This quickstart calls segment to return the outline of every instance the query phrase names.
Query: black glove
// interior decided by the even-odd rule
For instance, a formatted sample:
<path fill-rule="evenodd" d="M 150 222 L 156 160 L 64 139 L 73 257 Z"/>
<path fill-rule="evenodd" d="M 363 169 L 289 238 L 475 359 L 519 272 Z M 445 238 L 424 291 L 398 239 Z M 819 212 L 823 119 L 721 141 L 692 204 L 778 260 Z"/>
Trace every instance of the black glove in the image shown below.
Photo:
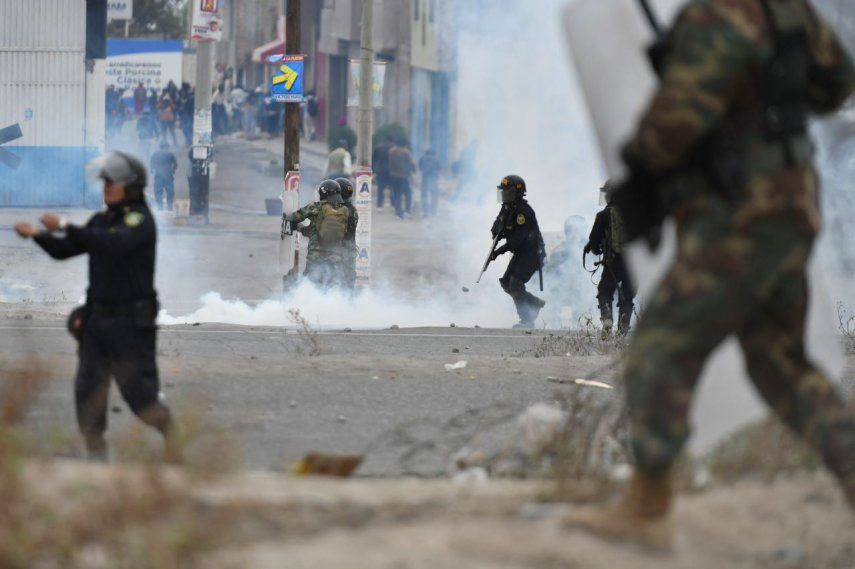
<path fill-rule="evenodd" d="M 592 250 L 592 247 L 590 243 L 589 243 L 585 245 L 583 251 L 585 255 L 589 254 Z"/>
<path fill-rule="evenodd" d="M 500 256 L 507 252 L 508 250 L 506 246 L 504 246 L 495 250 L 491 255 L 491 261 L 494 261 Z"/>

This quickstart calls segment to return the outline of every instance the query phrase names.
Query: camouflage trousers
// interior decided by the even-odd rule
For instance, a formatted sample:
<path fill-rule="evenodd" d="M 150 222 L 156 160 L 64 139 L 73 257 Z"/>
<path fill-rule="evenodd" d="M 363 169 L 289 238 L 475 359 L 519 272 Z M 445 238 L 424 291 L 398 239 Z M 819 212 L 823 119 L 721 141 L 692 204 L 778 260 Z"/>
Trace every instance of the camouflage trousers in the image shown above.
<path fill-rule="evenodd" d="M 350 255 L 342 249 L 331 252 L 323 251 L 308 251 L 305 276 L 320 290 L 326 290 L 334 288 L 349 288 L 349 272 L 347 267 Z"/>
<path fill-rule="evenodd" d="M 678 257 L 641 318 L 628 351 L 625 376 L 633 448 L 639 470 L 653 474 L 667 469 L 673 464 L 689 435 L 688 416 L 698 378 L 710 353 L 731 335 L 736 335 L 744 353 L 747 369 L 756 390 L 788 427 L 818 450 L 826 464 L 852 492 L 855 481 L 855 407 L 848 405 L 829 380 L 808 359 L 803 345 L 807 305 L 806 265 L 813 245 L 814 232 L 796 210 L 742 221 L 723 200 L 697 200 L 678 216 Z"/>

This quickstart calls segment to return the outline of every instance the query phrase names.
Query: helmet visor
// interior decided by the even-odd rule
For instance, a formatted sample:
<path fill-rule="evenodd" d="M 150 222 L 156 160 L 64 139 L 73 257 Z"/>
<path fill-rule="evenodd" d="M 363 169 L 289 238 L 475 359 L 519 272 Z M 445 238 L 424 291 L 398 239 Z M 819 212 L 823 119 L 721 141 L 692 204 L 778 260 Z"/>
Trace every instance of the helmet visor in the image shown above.
<path fill-rule="evenodd" d="M 109 152 L 91 161 L 86 168 L 86 176 L 90 185 L 96 185 L 103 179 L 115 182 L 122 182 L 129 184 L 137 180 L 137 176 L 126 158 L 120 154 L 115 152 Z"/>

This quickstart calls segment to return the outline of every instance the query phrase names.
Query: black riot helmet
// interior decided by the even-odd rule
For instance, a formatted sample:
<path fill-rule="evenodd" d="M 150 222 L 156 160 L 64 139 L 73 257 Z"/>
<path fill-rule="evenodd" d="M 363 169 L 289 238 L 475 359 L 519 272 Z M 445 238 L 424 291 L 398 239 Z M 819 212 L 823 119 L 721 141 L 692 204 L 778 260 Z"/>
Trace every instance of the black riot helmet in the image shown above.
<path fill-rule="evenodd" d="M 348 200 L 351 199 L 354 193 L 354 186 L 350 179 L 342 177 L 343 178 L 338 178 L 334 181 L 340 186 L 341 191 L 341 195 L 344 200 Z"/>
<path fill-rule="evenodd" d="M 507 175 L 496 188 L 500 191 L 500 201 L 505 204 L 513 202 L 524 197 L 526 193 L 526 186 L 525 182 L 520 176 L 514 175 Z"/>
<path fill-rule="evenodd" d="M 143 163 L 135 157 L 127 153 L 116 151 L 111 151 L 95 159 L 87 165 L 87 174 L 90 179 L 90 183 L 94 184 L 97 179 L 101 179 L 125 184 L 125 203 L 130 203 L 143 201 L 144 192 L 147 182 L 147 176 L 146 169 Z"/>
<path fill-rule="evenodd" d="M 318 188 L 319 197 L 321 201 L 329 201 L 331 197 L 336 196 L 341 197 L 341 188 L 335 180 L 328 179 L 323 181 L 322 181 Z"/>

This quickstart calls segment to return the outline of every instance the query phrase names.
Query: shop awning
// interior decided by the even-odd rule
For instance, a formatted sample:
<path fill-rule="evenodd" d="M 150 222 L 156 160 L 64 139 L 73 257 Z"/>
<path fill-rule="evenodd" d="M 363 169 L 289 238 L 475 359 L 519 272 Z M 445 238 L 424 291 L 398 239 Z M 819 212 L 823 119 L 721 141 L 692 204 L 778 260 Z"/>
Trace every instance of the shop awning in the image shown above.
<path fill-rule="evenodd" d="M 270 55 L 279 54 L 285 54 L 285 41 L 277 39 L 262 45 L 254 49 L 252 57 L 253 62 L 260 63 L 267 63 L 267 59 Z"/>

